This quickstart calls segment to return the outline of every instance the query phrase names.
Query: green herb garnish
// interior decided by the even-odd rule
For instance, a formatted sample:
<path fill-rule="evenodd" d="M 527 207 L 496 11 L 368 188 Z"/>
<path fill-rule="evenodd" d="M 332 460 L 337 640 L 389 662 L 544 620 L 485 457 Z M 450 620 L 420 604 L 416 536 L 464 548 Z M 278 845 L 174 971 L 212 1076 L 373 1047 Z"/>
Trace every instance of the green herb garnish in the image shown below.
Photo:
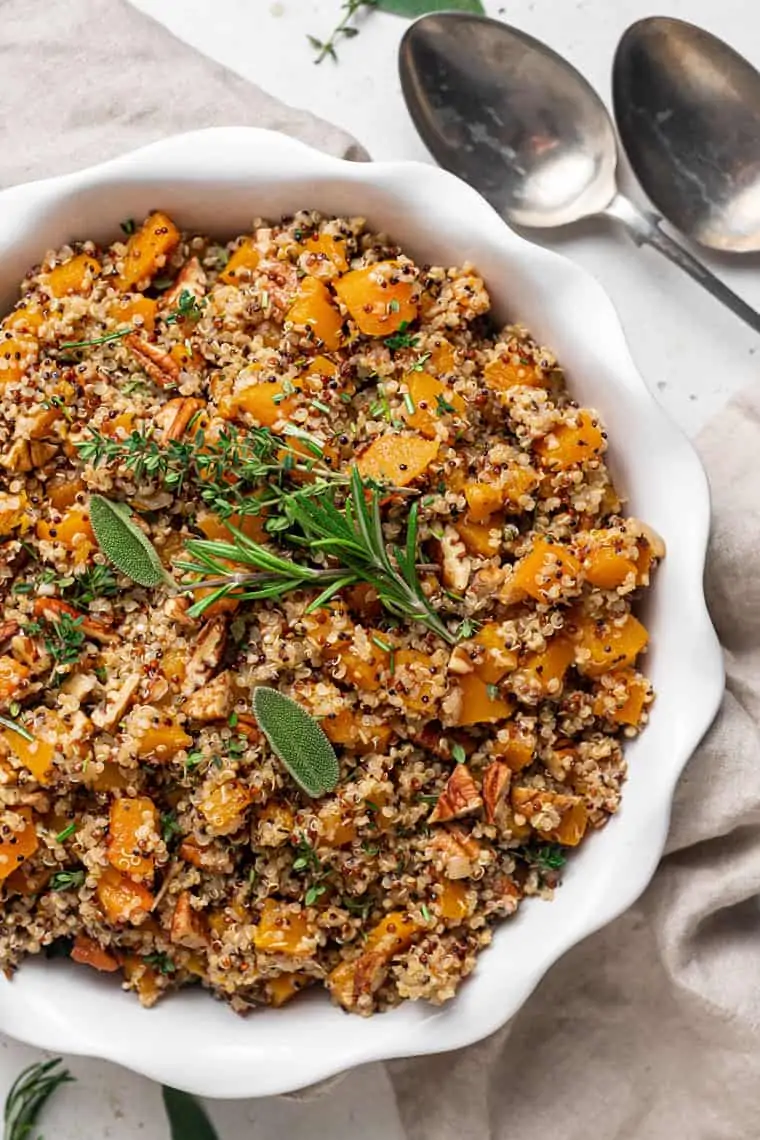
<path fill-rule="evenodd" d="M 136 230 L 136 224 L 134 219 L 130 218 L 121 222 L 120 225 L 121 230 L 128 236 L 130 236 L 134 234 Z"/>
<path fill-rule="evenodd" d="M 520 849 L 514 853 L 530 865 L 542 870 L 557 870 L 563 867 L 567 860 L 566 852 L 559 844 L 547 844 L 533 847 L 527 846 Z"/>
<path fill-rule="evenodd" d="M 453 404 L 446 399 L 441 393 L 436 396 L 436 415 L 441 416 L 445 414 L 453 414 L 457 411 Z"/>
<path fill-rule="evenodd" d="M 51 889 L 57 892 L 78 888 L 84 883 L 86 875 L 85 870 L 76 870 L 70 871 L 66 870 L 55 873 L 50 880 L 50 885 Z"/>
<path fill-rule="evenodd" d="M 63 829 L 63 830 L 56 835 L 55 839 L 56 843 L 62 843 L 76 832 L 78 828 L 78 824 L 76 822 L 72 822 Z"/>
<path fill-rule="evenodd" d="M 28 742 L 33 742 L 35 738 L 32 733 L 27 730 L 23 725 L 16 721 L 7 717 L 0 715 L 0 725 L 16 733 Z"/>
<path fill-rule="evenodd" d="M 63 612 L 54 620 L 44 617 L 39 621 L 26 624 L 25 631 L 33 636 L 40 633 L 44 634 L 45 649 L 57 666 L 64 667 L 75 664 L 79 659 L 87 637 L 81 627 L 85 619 L 83 615 L 75 617 Z"/>
<path fill-rule="evenodd" d="M 420 911 L 423 919 L 426 923 L 431 921 L 431 914 L 427 905 L 423 903 L 420 907 Z"/>
<path fill-rule="evenodd" d="M 431 357 L 431 353 L 429 352 L 423 354 L 414 361 L 410 366 L 410 371 L 417 372 L 423 371 L 424 365 Z"/>
<path fill-rule="evenodd" d="M 156 551 L 135 520 L 126 504 L 115 502 L 98 495 L 92 495 L 90 501 L 90 520 L 100 549 L 118 570 L 137 584 L 146 587 L 156 587 L 167 582 L 167 576 Z"/>
<path fill-rule="evenodd" d="M 176 836 L 182 834 L 182 829 L 177 819 L 176 815 L 173 811 L 169 811 L 162 814 L 160 818 L 161 826 L 161 832 L 164 843 L 168 846 Z"/>
<path fill-rule="evenodd" d="M 131 326 L 121 330 L 115 331 L 105 334 L 100 337 L 88 339 L 77 342 L 67 342 L 60 345 L 61 350 L 75 349 L 102 344 L 122 338 L 135 330 Z"/>
<path fill-rule="evenodd" d="M 465 763 L 467 758 L 464 747 L 460 743 L 456 742 L 451 746 L 451 751 L 452 759 L 458 764 Z"/>
<path fill-rule="evenodd" d="M 218 1140 L 218 1136 L 201 1104 L 190 1094 L 162 1085 L 162 1096 L 171 1131 L 171 1140 Z"/>
<path fill-rule="evenodd" d="M 399 326 L 398 331 L 384 339 L 384 345 L 393 351 L 401 349 L 415 347 L 419 339 L 417 335 L 406 333 L 410 322 L 402 321 Z"/>
<path fill-rule="evenodd" d="M 180 293 L 178 300 L 177 309 L 170 314 L 165 319 L 165 323 L 168 325 L 174 324 L 181 320 L 191 320 L 195 321 L 199 320 L 203 313 L 203 308 L 206 302 L 199 302 L 191 291 L 183 289 Z"/>
<path fill-rule="evenodd" d="M 143 960 L 146 964 L 153 966 L 166 976 L 176 972 L 177 967 L 174 962 L 166 953 L 160 952 L 156 952 L 144 957 Z"/>
<path fill-rule="evenodd" d="M 300 704 L 271 687 L 259 686 L 253 690 L 252 704 L 257 723 L 276 755 L 302 790 L 314 799 L 335 789 L 339 779 L 339 766 L 333 746 L 317 722 Z"/>
<path fill-rule="evenodd" d="M 486 688 L 488 699 L 491 701 L 495 701 L 499 699 L 499 689 L 498 685 L 494 684 L 487 684 Z"/>

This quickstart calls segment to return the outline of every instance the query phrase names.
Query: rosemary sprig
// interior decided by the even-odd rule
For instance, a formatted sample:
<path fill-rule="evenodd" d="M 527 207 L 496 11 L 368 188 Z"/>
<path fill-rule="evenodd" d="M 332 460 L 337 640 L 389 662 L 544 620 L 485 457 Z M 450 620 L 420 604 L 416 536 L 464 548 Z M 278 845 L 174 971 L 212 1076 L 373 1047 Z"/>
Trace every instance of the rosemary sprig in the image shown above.
<path fill-rule="evenodd" d="M 197 582 L 185 584 L 187 589 L 209 588 L 213 591 L 190 608 L 189 614 L 196 617 L 214 601 L 234 591 L 241 598 L 276 598 L 292 590 L 322 586 L 322 590 L 309 607 L 310 611 L 326 604 L 340 589 L 364 581 L 373 585 L 383 606 L 396 617 L 419 622 L 452 645 L 458 640 L 427 602 L 417 568 L 418 505 L 415 501 L 408 514 L 404 546 L 389 545 L 384 537 L 380 508 L 380 491 L 352 468 L 347 499 L 342 508 L 336 500 L 336 488 L 327 486 L 321 494 L 310 497 L 282 495 L 280 506 L 294 526 L 282 538 L 301 548 L 336 561 L 339 568 L 309 565 L 276 554 L 230 526 L 234 541 L 194 540 L 187 544 L 188 553 L 197 561 L 177 562 L 178 569 L 207 576 Z M 250 568 L 253 575 L 230 571 L 229 563 Z M 218 577 L 208 580 L 209 571 Z"/>
<path fill-rule="evenodd" d="M 43 1107 L 59 1087 L 75 1080 L 68 1070 L 61 1068 L 62 1058 L 55 1058 L 48 1061 L 33 1064 L 22 1071 L 12 1086 L 5 1101 L 3 1140 L 30 1140 Z"/>
<path fill-rule="evenodd" d="M 84 340 L 76 342 L 67 342 L 63 343 L 59 346 L 61 351 L 71 349 L 75 349 L 102 344 L 122 338 L 135 330 L 131 325 L 123 329 L 110 332 L 99 337 Z"/>

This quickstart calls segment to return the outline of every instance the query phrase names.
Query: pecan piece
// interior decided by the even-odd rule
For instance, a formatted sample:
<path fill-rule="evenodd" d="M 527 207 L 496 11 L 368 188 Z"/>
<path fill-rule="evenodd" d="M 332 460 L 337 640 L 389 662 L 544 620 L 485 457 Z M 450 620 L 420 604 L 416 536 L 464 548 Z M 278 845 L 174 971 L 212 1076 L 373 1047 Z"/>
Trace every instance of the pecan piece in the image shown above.
<path fill-rule="evenodd" d="M 111 630 L 106 624 L 79 611 L 74 607 L 56 598 L 39 598 L 34 603 L 33 612 L 36 617 L 42 617 L 47 621 L 53 623 L 59 622 L 64 613 L 75 620 L 81 618 L 80 628 L 86 636 L 102 643 L 107 644 L 118 640 L 118 635 Z"/>
<path fill-rule="evenodd" d="M 129 334 L 124 339 L 124 344 L 137 360 L 149 378 L 160 387 L 176 386 L 181 370 L 179 363 L 170 355 L 155 345 L 136 334 Z"/>
<path fill-rule="evenodd" d="M 182 891 L 177 899 L 171 923 L 170 938 L 172 943 L 183 946 L 189 949 L 204 949 L 209 941 L 202 916 L 191 906 L 191 896 L 189 891 Z"/>
<path fill-rule="evenodd" d="M 194 256 L 187 261 L 180 271 L 174 283 L 161 297 L 160 308 L 164 312 L 175 307 L 178 303 L 183 292 L 191 294 L 197 302 L 205 295 L 207 280 L 206 275 L 198 258 Z"/>
<path fill-rule="evenodd" d="M 490 764 L 483 773 L 482 790 L 486 821 L 490 823 L 494 823 L 496 808 L 509 789 L 511 778 L 511 769 L 507 763 L 497 760 Z"/>
<path fill-rule="evenodd" d="M 453 819 L 460 818 L 473 813 L 482 807 L 483 801 L 473 778 L 466 764 L 458 764 L 449 778 L 445 790 L 440 796 L 428 820 L 429 823 L 443 822 Z"/>
<path fill-rule="evenodd" d="M 436 855 L 441 869 L 448 878 L 455 879 L 471 877 L 476 869 L 480 848 L 479 842 L 460 829 L 452 827 L 437 829 L 431 839 L 429 847 Z"/>
<path fill-rule="evenodd" d="M 181 397 L 168 401 L 155 416 L 156 423 L 162 430 L 161 442 L 166 443 L 172 440 L 177 440 L 181 439 L 192 420 L 205 406 L 203 401 L 190 397 L 185 398 Z"/>
<path fill-rule="evenodd" d="M 224 617 L 215 617 L 206 622 L 199 632 L 195 648 L 188 661 L 181 691 L 187 698 L 204 684 L 221 662 L 226 641 L 226 622 Z"/>
<path fill-rule="evenodd" d="M 232 672 L 226 670 L 188 697 L 182 710 L 190 719 L 206 722 L 226 718 L 231 713 L 234 706 L 235 698 Z"/>

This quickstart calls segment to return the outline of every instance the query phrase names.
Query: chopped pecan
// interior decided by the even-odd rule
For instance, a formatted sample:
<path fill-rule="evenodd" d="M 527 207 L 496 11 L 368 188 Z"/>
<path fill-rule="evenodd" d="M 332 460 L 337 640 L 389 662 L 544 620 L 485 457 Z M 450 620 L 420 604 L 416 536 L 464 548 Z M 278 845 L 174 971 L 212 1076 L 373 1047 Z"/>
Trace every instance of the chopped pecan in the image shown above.
<path fill-rule="evenodd" d="M 18 621 L 11 619 L 0 622 L 0 648 L 4 648 L 6 642 L 9 642 L 20 631 L 20 625 Z"/>
<path fill-rule="evenodd" d="M 163 608 L 164 614 L 171 620 L 183 625 L 194 625 L 195 623 L 193 619 L 187 616 L 187 611 L 190 606 L 190 602 L 186 597 L 180 596 L 171 596 L 165 602 Z"/>
<path fill-rule="evenodd" d="M 482 807 L 483 801 L 471 773 L 466 765 L 462 763 L 457 765 L 448 780 L 445 790 L 440 796 L 429 818 L 428 823 L 442 822 L 466 816 L 473 813 Z"/>
<path fill-rule="evenodd" d="M 188 697 L 203 685 L 221 662 L 226 641 L 226 619 L 221 616 L 210 619 L 205 623 L 199 632 L 195 648 L 188 661 L 181 691 L 184 696 Z"/>
<path fill-rule="evenodd" d="M 41 659 L 41 654 L 34 639 L 25 635 L 19 634 L 12 637 L 10 647 L 12 655 L 16 660 L 30 667 L 34 667 Z"/>
<path fill-rule="evenodd" d="M 165 443 L 181 439 L 193 418 L 205 408 L 204 401 L 190 397 L 184 398 L 180 397 L 168 401 L 155 416 L 155 422 L 162 431 L 161 441 Z"/>
<path fill-rule="evenodd" d="M 466 590 L 470 579 L 472 564 L 465 547 L 456 530 L 452 526 L 447 526 L 440 541 L 440 546 L 442 562 L 442 576 L 444 583 L 447 587 L 460 593 Z"/>
<path fill-rule="evenodd" d="M 208 937 L 202 916 L 192 907 L 190 891 L 182 891 L 177 899 L 171 923 L 170 938 L 172 943 L 183 946 L 189 949 L 204 949 L 208 942 Z"/>
<path fill-rule="evenodd" d="M 437 828 L 430 841 L 429 846 L 438 857 L 442 869 L 448 878 L 455 879 L 471 877 L 476 869 L 480 846 L 477 840 L 468 835 L 459 828 Z"/>
<path fill-rule="evenodd" d="M 176 385 L 181 371 L 180 364 L 170 355 L 154 344 L 135 334 L 129 334 L 124 339 L 124 344 L 138 361 L 150 379 L 160 387 L 167 387 Z"/>
<path fill-rule="evenodd" d="M 58 449 L 56 444 L 35 440 L 17 439 L 12 445 L 9 451 L 0 458 L 0 462 L 8 471 L 16 473 L 27 473 L 35 469 L 41 468 L 56 454 Z"/>
<path fill-rule="evenodd" d="M 196 300 L 200 300 L 205 294 L 207 282 L 206 274 L 197 257 L 191 257 L 182 268 L 173 285 L 161 296 L 160 309 L 165 312 L 175 307 L 178 303 L 183 292 L 191 294 Z"/>
<path fill-rule="evenodd" d="M 104 705 L 94 709 L 92 713 L 92 720 L 100 728 L 106 731 L 111 731 L 123 717 L 135 698 L 141 682 L 141 673 L 135 673 L 127 676 L 119 688 L 110 692 Z"/>
<path fill-rule="evenodd" d="M 460 675 L 466 675 L 474 672 L 474 664 L 470 655 L 462 645 L 454 647 L 451 653 L 447 667 L 448 671 Z"/>
<path fill-rule="evenodd" d="M 228 669 L 188 697 L 182 711 L 191 719 L 205 722 L 217 720 L 227 717 L 231 713 L 235 703 L 234 680 L 232 673 Z"/>
<path fill-rule="evenodd" d="M 493 824 L 497 806 L 509 789 L 511 778 L 511 769 L 507 763 L 497 760 L 490 764 L 483 773 L 482 790 L 486 821 Z"/>

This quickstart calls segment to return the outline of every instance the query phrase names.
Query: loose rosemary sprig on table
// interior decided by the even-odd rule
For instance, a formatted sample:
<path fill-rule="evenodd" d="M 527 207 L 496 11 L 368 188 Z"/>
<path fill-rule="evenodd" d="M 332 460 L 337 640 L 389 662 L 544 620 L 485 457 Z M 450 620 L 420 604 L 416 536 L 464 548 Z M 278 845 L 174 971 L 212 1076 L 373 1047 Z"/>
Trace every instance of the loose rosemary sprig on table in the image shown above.
<path fill-rule="evenodd" d="M 387 543 L 383 532 L 379 489 L 363 478 L 355 466 L 351 471 L 347 499 L 341 507 L 336 500 L 336 487 L 327 486 L 314 497 L 280 494 L 280 508 L 293 525 L 281 538 L 295 547 L 320 554 L 338 563 L 337 567 L 308 564 L 278 555 L 231 526 L 233 541 L 192 540 L 186 545 L 192 560 L 174 563 L 181 570 L 202 576 L 197 582 L 182 584 L 193 591 L 202 588 L 212 591 L 189 608 L 189 615 L 198 616 L 215 601 L 232 593 L 244 600 L 278 597 L 295 589 L 323 587 L 309 607 L 310 611 L 325 605 L 339 590 L 361 582 L 373 585 L 385 610 L 397 617 L 419 622 L 452 645 L 458 640 L 427 601 L 418 575 L 418 504 L 413 502 L 408 515 L 403 546 Z M 231 565 L 247 568 L 238 572 Z"/>
<path fill-rule="evenodd" d="M 61 1058 L 56 1058 L 49 1061 L 34 1064 L 23 1070 L 12 1086 L 5 1101 L 3 1140 L 31 1140 L 39 1116 L 44 1106 L 59 1087 L 64 1084 L 73 1082 L 75 1078 L 64 1068 L 59 1068 L 62 1064 Z"/>

